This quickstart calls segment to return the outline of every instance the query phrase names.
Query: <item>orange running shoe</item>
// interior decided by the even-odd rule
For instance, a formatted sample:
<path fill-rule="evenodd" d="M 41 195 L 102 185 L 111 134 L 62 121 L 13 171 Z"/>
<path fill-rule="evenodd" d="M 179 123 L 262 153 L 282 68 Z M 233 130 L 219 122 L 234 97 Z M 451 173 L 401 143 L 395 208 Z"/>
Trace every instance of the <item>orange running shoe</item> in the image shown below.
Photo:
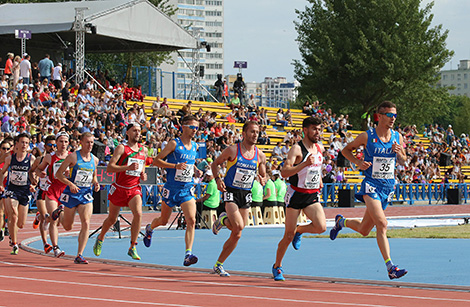
<path fill-rule="evenodd" d="M 33 222 L 33 229 L 38 229 L 40 221 L 39 220 L 40 213 L 38 212 L 37 211 L 35 218 Z"/>

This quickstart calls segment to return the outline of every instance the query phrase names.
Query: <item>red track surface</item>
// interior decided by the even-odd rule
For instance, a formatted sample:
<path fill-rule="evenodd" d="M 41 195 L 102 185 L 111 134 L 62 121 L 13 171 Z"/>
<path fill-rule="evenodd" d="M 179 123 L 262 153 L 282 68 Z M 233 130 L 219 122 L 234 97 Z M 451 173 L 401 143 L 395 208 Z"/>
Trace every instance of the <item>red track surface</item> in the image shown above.
<path fill-rule="evenodd" d="M 183 268 L 179 271 L 105 264 L 93 262 L 88 265 L 76 265 L 69 259 L 57 259 L 29 253 L 23 250 L 16 256 L 9 255 L 8 239 L 0 244 L 0 306 L 118 306 L 122 305 L 191 306 L 290 306 L 298 305 L 341 306 L 470 306 L 470 292 L 445 291 L 323 282 L 294 280 L 279 283 L 267 278 L 243 276 L 233 276 L 229 278 L 223 278 L 205 273 L 190 271 Z M 415 206 L 393 207 L 387 209 L 387 216 L 455 214 L 470 213 L 470 206 L 446 206 Z M 348 216 L 362 216 L 362 208 L 340 209 L 326 209 L 327 218 L 333 218 L 338 211 Z M 19 233 L 22 239 L 38 235 L 27 223 L 28 227 Z M 104 215 L 94 215 L 92 228 L 96 228 L 104 218 Z M 155 214 L 145 214 L 143 224 L 148 222 Z"/>

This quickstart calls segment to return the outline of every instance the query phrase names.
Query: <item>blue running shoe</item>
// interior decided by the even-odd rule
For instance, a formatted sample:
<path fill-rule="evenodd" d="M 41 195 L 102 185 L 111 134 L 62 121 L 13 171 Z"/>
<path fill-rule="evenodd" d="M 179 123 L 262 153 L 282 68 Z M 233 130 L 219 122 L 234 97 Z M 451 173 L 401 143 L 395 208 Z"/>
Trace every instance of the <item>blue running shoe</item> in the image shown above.
<path fill-rule="evenodd" d="M 214 265 L 213 269 L 213 273 L 216 274 L 217 274 L 222 277 L 230 277 L 230 274 L 224 270 L 223 265 Z"/>
<path fill-rule="evenodd" d="M 283 271 L 282 267 L 279 267 L 275 268 L 273 264 L 272 271 L 272 273 L 275 281 L 285 281 L 285 278 L 283 276 Z"/>
<path fill-rule="evenodd" d="M 223 226 L 221 222 L 224 217 L 227 216 L 226 212 L 222 212 L 219 216 L 219 217 L 214 223 L 212 227 L 212 232 L 213 230 L 214 235 L 217 235 L 220 230 L 221 230 Z"/>
<path fill-rule="evenodd" d="M 198 257 L 196 255 L 192 254 L 189 254 L 185 256 L 183 264 L 185 266 L 189 266 L 197 263 L 198 261 Z"/>
<path fill-rule="evenodd" d="M 409 272 L 405 269 L 399 269 L 397 265 L 393 265 L 388 271 L 388 275 L 390 279 L 395 279 L 400 278 L 407 274 Z"/>
<path fill-rule="evenodd" d="M 342 226 L 339 223 L 340 219 L 344 217 L 343 216 L 339 214 L 335 216 L 335 225 L 330 231 L 330 238 L 331 240 L 335 240 L 340 230 L 342 230 Z"/>
<path fill-rule="evenodd" d="M 298 232 L 296 232 L 292 241 L 292 245 L 295 250 L 299 250 L 301 245 L 301 238 L 302 234 Z"/>
<path fill-rule="evenodd" d="M 144 244 L 146 247 L 150 247 L 151 246 L 151 242 L 153 231 L 149 223 L 146 227 L 146 231 L 145 236 L 143 239 Z"/>
<path fill-rule="evenodd" d="M 88 264 L 88 261 L 80 254 L 74 259 L 74 263 L 79 264 Z"/>

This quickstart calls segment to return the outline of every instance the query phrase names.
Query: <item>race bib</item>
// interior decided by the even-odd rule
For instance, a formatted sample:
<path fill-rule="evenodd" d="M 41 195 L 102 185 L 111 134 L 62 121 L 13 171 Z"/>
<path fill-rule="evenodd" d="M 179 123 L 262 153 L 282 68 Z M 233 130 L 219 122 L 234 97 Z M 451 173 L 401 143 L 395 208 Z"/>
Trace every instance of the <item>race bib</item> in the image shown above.
<path fill-rule="evenodd" d="M 114 185 L 111 185 L 109 192 L 110 196 L 111 195 L 115 192 L 116 188 Z"/>
<path fill-rule="evenodd" d="M 144 165 L 145 160 L 133 158 L 129 158 L 128 161 L 127 165 L 131 165 L 133 163 L 137 163 L 138 165 L 138 169 L 136 170 L 128 170 L 124 173 L 126 173 L 126 175 L 132 176 L 139 177 L 142 172 Z"/>
<path fill-rule="evenodd" d="M 12 183 L 13 185 L 22 186 L 27 186 L 28 172 L 13 170 L 11 170 L 9 176 L 10 174 L 10 183 Z"/>
<path fill-rule="evenodd" d="M 57 172 L 60 167 L 60 165 L 63 163 L 61 162 L 55 162 L 53 165 L 53 172 L 55 179 L 56 177 Z"/>
<path fill-rule="evenodd" d="M 84 195 L 84 198 L 88 201 L 92 202 L 93 200 L 93 196 L 89 193 L 88 193 Z"/>
<path fill-rule="evenodd" d="M 170 195 L 170 191 L 168 189 L 164 188 L 162 190 L 162 198 L 164 198 L 168 199 Z"/>
<path fill-rule="evenodd" d="M 395 165 L 395 158 L 379 157 L 374 157 L 373 161 L 372 170 L 372 178 L 377 179 L 394 179 Z"/>
<path fill-rule="evenodd" d="M 177 169 L 175 175 L 175 181 L 184 182 L 191 182 L 193 177 L 194 171 L 194 165 L 192 164 L 188 164 L 186 168 L 187 169 L 181 170 L 182 169 Z"/>
<path fill-rule="evenodd" d="M 234 199 L 233 194 L 232 192 L 224 192 L 223 195 L 223 200 L 226 202 L 233 202 Z"/>
<path fill-rule="evenodd" d="M 39 178 L 39 188 L 43 191 L 47 191 L 50 185 L 47 180 L 47 178 Z"/>
<path fill-rule="evenodd" d="M 59 200 L 64 203 L 68 203 L 69 201 L 69 195 L 67 194 L 62 193 L 59 199 Z"/>
<path fill-rule="evenodd" d="M 236 171 L 232 185 L 238 188 L 247 189 L 251 189 L 256 173 L 255 170 L 249 170 L 237 168 Z"/>
<path fill-rule="evenodd" d="M 92 171 L 81 170 L 77 170 L 74 182 L 75 185 L 81 187 L 89 187 L 92 185 L 93 173 Z"/>
<path fill-rule="evenodd" d="M 305 189 L 319 189 L 320 187 L 320 183 L 321 175 L 320 168 L 316 167 L 309 167 L 305 179 L 304 185 Z"/>

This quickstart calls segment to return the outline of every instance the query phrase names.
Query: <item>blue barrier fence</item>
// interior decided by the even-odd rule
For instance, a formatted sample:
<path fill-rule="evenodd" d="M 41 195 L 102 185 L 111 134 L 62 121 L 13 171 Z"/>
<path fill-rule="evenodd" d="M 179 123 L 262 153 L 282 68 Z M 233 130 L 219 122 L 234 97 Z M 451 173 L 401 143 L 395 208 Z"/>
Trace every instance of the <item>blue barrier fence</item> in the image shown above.
<path fill-rule="evenodd" d="M 459 189 L 462 203 L 467 204 L 469 196 L 469 184 L 461 184 L 451 183 L 449 184 L 397 184 L 395 188 L 395 194 L 392 200 L 394 202 L 405 202 L 411 205 L 418 201 L 430 204 L 435 203 L 447 203 L 447 189 Z M 354 193 L 358 192 L 360 188 L 360 184 L 351 184 L 329 183 L 324 185 L 321 195 L 321 202 L 324 207 L 329 204 L 338 202 L 338 194 L 340 189 L 352 189 Z M 155 209 L 161 199 L 161 188 L 163 184 L 158 185 L 142 185 L 143 206 Z M 194 195 L 198 198 L 202 197 L 205 191 L 206 184 L 196 184 L 194 187 Z M 30 204 L 30 209 L 37 209 L 34 200 Z M 102 188 L 109 192 L 110 185 L 103 185 Z M 355 203 L 360 203 L 355 199 Z"/>

